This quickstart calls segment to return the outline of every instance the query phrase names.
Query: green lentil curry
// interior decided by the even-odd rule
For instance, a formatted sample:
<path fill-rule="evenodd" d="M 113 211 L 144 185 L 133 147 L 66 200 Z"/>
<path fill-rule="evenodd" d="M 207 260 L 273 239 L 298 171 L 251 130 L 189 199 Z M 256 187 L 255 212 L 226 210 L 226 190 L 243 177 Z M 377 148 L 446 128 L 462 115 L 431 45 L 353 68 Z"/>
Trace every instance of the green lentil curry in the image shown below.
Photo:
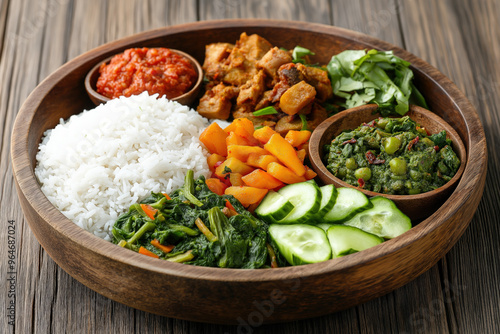
<path fill-rule="evenodd" d="M 356 129 L 343 132 L 325 147 L 327 167 L 335 176 L 351 185 L 356 186 L 379 193 L 400 195 L 424 193 L 433 190 L 442 186 L 454 176 L 460 165 L 460 161 L 450 145 L 452 141 L 446 138 L 446 131 L 431 135 L 422 127 L 405 115 L 400 118 L 380 118 L 361 125 Z"/>

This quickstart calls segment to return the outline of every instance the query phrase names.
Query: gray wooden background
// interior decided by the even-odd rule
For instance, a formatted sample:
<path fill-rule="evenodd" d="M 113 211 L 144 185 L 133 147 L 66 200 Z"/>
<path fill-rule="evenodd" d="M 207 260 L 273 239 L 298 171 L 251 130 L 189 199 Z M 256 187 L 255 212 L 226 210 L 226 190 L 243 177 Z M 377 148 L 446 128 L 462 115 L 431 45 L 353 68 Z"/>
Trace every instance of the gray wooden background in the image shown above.
<path fill-rule="evenodd" d="M 209 325 L 160 317 L 130 308 L 112 301 L 83 286 L 58 267 L 37 242 L 23 218 L 14 185 L 9 158 L 10 134 L 16 114 L 29 93 L 49 74 L 70 59 L 101 44 L 149 29 L 196 21 L 229 18 L 264 18 L 306 21 L 349 28 L 371 35 L 404 48 L 427 61 L 453 80 L 477 109 L 484 126 L 488 142 L 489 168 L 484 195 L 478 210 L 465 234 L 446 256 L 430 270 L 407 285 L 385 296 L 342 312 L 307 320 L 251 328 L 254 333 L 500 333 L 500 293 L 499 289 L 500 257 L 500 204 L 499 166 L 500 126 L 500 3 L 496 0 L 299 0 L 262 1 L 254 0 L 173 0 L 169 1 L 117 0 L 108 1 L 94 0 L 1 0 L 0 5 L 0 328 L 0 333 L 242 333 L 249 332 L 236 326 Z M 15 229 L 15 325 L 9 325 L 11 294 L 8 236 Z"/>

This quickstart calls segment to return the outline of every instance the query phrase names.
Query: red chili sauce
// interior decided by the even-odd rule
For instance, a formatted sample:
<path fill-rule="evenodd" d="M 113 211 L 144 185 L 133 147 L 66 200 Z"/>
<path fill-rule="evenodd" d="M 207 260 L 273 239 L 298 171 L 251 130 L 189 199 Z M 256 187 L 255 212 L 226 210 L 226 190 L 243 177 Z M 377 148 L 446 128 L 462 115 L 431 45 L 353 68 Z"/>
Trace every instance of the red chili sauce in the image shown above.
<path fill-rule="evenodd" d="M 136 95 L 146 91 L 151 95 L 157 93 L 161 96 L 165 95 L 170 99 L 180 96 L 190 90 L 197 80 L 197 74 L 194 66 L 184 57 L 166 48 L 134 48 L 125 50 L 122 54 L 115 55 L 108 64 L 102 64 L 99 70 L 100 74 L 96 86 L 98 93 L 112 99 L 116 97 Z"/>

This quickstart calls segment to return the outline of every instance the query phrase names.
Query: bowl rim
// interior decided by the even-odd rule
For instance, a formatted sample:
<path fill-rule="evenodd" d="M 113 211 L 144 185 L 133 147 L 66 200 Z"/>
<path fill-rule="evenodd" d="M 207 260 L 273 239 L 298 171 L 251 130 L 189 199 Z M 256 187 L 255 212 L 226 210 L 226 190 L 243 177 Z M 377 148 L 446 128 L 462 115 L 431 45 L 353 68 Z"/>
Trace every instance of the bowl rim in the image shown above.
<path fill-rule="evenodd" d="M 309 143 L 309 151 L 315 153 L 310 155 L 311 162 L 313 163 L 313 167 L 317 168 L 332 180 L 337 183 L 343 186 L 357 189 L 361 191 L 366 195 L 371 197 L 378 196 L 383 196 L 392 200 L 399 201 L 421 200 L 446 191 L 457 183 L 462 176 L 466 163 L 468 153 L 460 137 L 453 127 L 436 114 L 422 107 L 415 105 L 410 105 L 409 111 L 417 112 L 422 114 L 433 122 L 438 122 L 443 125 L 448 135 L 450 134 L 457 139 L 455 153 L 460 153 L 460 164 L 459 168 L 451 180 L 439 188 L 426 192 L 413 195 L 397 195 L 380 193 L 360 188 L 352 185 L 336 177 L 327 169 L 322 157 L 323 149 L 320 147 L 311 147 L 320 143 L 324 133 L 331 126 L 345 118 L 350 114 L 360 111 L 371 110 L 373 114 L 379 107 L 375 104 L 368 104 L 346 109 L 328 118 L 319 125 L 312 134 Z M 406 115 L 388 115 L 392 118 L 398 118 Z M 378 113 L 372 116 L 376 118 Z M 333 140 L 330 137 L 328 141 Z"/>
<path fill-rule="evenodd" d="M 115 56 L 123 53 L 125 51 L 121 51 L 108 57 L 94 65 L 85 77 L 84 82 L 85 88 L 87 93 L 93 102 L 95 98 L 95 100 L 103 103 L 108 101 L 111 99 L 99 93 L 98 93 L 91 81 L 93 74 L 98 71 L 102 64 L 106 64 Z M 197 74 L 197 78 L 193 86 L 188 91 L 183 94 L 169 100 L 178 101 L 183 99 L 192 94 L 196 94 L 197 89 L 201 86 L 203 79 L 203 70 L 201 64 L 191 55 L 183 51 L 176 49 L 170 48 L 166 48 L 171 51 L 188 59 L 191 64 L 194 65 Z"/>
<path fill-rule="evenodd" d="M 79 245 L 97 254 L 144 270 L 198 280 L 234 282 L 267 282 L 277 280 L 290 280 L 326 274 L 349 268 L 359 267 L 406 247 L 416 240 L 420 240 L 451 218 L 460 207 L 457 198 L 460 191 L 466 192 L 469 197 L 474 188 L 463 186 L 465 177 L 475 180 L 474 184 L 480 185 L 487 168 L 487 156 L 478 157 L 479 150 L 486 154 L 486 142 L 482 125 L 476 110 L 453 82 L 431 65 L 407 51 L 392 44 L 364 34 L 339 27 L 309 22 L 265 19 L 226 19 L 223 20 L 200 21 L 150 30 L 104 44 L 82 54 L 63 65 L 41 82 L 32 92 L 22 106 L 17 116 L 13 127 L 11 141 L 11 160 L 15 181 L 22 194 L 36 212 L 54 229 Z M 305 30 L 320 34 L 328 34 L 339 39 L 354 40 L 370 48 L 393 50 L 396 55 L 412 63 L 412 68 L 438 86 L 442 88 L 466 123 L 476 125 L 479 130 L 474 133 L 468 132 L 466 143 L 469 152 L 462 180 L 446 202 L 429 217 L 399 237 L 387 241 L 374 247 L 368 252 L 360 252 L 345 257 L 307 265 L 286 267 L 269 270 L 229 269 L 191 266 L 150 258 L 119 247 L 90 233 L 74 224 L 52 205 L 42 191 L 36 179 L 29 154 L 28 130 L 25 125 L 33 123 L 34 112 L 43 101 L 44 95 L 53 88 L 50 82 L 57 82 L 70 72 L 83 64 L 91 57 L 96 61 L 104 58 L 126 46 L 169 35 L 201 30 L 213 29 L 215 23 L 219 29 L 238 29 L 242 31 L 253 28 L 285 28 L 298 31 Z M 439 212 L 442 218 L 439 224 L 434 223 L 433 219 Z M 477 166 L 484 173 L 472 173 L 472 165 Z M 50 208 L 45 210 L 44 205 Z"/>

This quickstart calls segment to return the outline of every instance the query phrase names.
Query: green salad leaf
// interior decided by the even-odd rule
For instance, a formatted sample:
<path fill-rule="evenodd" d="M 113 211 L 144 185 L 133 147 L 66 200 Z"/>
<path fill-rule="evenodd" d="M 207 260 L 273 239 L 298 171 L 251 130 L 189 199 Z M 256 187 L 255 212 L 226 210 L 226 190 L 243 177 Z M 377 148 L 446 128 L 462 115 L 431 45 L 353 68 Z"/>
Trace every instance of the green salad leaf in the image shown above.
<path fill-rule="evenodd" d="M 368 51 L 364 50 L 347 50 L 333 56 L 328 64 L 327 68 L 335 95 L 345 99 L 343 107 L 350 108 L 370 103 L 378 103 L 381 114 L 385 116 L 389 114 L 404 115 L 409 109 L 409 104 L 411 103 L 428 108 L 424 98 L 413 83 L 413 71 L 409 68 L 410 63 L 394 55 L 392 51 L 378 51 L 373 49 Z"/>

